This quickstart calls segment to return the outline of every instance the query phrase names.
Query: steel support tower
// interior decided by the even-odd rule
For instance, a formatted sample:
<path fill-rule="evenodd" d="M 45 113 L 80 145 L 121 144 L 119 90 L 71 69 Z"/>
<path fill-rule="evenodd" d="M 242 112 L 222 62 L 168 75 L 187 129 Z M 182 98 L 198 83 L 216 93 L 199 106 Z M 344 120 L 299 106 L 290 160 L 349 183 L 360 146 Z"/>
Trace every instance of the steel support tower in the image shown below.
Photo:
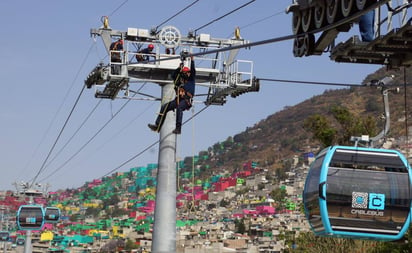
<path fill-rule="evenodd" d="M 386 65 L 389 69 L 396 69 L 400 67 L 409 67 L 412 63 L 412 23 L 411 15 L 407 10 L 412 6 L 412 2 L 408 0 L 396 1 L 382 0 L 296 0 L 286 10 L 287 13 L 292 13 L 292 31 L 296 36 L 294 40 L 293 53 L 295 57 L 319 55 L 329 51 L 331 60 L 336 62 L 370 64 Z M 372 41 L 362 41 L 358 35 L 354 35 L 344 42 L 335 43 L 335 40 L 339 33 L 351 31 L 352 27 L 357 26 L 360 17 L 373 10 L 375 15 L 374 22 L 374 37 Z M 319 33 L 319 36 L 314 36 Z"/>
<path fill-rule="evenodd" d="M 249 43 L 241 38 L 238 29 L 232 39 L 216 39 L 207 34 L 194 34 L 190 31 L 187 36 L 182 36 L 177 28 L 170 26 L 165 26 L 159 31 L 136 28 L 129 28 L 125 31 L 114 30 L 109 27 L 108 20 L 104 19 L 103 26 L 97 29 L 90 29 L 93 37 L 100 36 L 110 58 L 111 53 L 121 54 L 121 62 L 99 63 L 91 72 L 85 80 L 85 85 L 89 88 L 96 87 L 95 97 L 100 98 L 114 99 L 119 98 L 130 98 L 129 93 L 133 84 L 147 82 L 154 83 L 161 86 L 161 99 L 146 96 L 146 100 L 161 100 L 163 104 L 175 98 L 174 86 L 171 76 L 180 63 L 189 66 L 190 56 L 194 56 L 196 65 L 196 85 L 206 88 L 207 97 L 204 103 L 208 105 L 224 105 L 227 96 L 235 97 L 244 93 L 259 90 L 259 81 L 253 77 L 253 62 L 236 60 L 239 49 L 227 50 L 232 46 Z M 152 247 L 152 253 L 171 253 L 176 252 L 176 196 L 177 192 L 176 153 L 176 136 L 172 132 L 175 126 L 175 113 L 168 113 L 160 131 L 159 144 L 156 201 Z M 147 61 L 137 61 L 138 51 L 150 44 L 154 45 L 155 50 Z M 122 38 L 124 42 L 124 49 L 120 51 L 111 51 L 110 46 L 112 42 Z M 209 50 L 215 52 L 208 54 Z"/>

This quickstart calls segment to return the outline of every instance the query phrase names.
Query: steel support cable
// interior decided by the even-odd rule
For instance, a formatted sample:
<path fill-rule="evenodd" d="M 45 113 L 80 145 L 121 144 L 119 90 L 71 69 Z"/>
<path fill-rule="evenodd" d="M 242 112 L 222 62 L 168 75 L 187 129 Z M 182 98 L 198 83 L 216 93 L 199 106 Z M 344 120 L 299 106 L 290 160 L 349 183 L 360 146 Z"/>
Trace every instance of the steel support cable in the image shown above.
<path fill-rule="evenodd" d="M 121 133 L 129 126 L 144 114 L 150 108 L 155 104 L 153 103 L 150 104 L 150 105 L 145 108 L 144 109 L 143 111 L 130 121 L 123 127 L 118 131 L 110 137 L 102 144 L 93 151 L 95 152 L 99 150 L 105 146 L 105 145 L 111 141 Z M 89 155 L 88 157 L 90 157 Z"/>
<path fill-rule="evenodd" d="M 362 87 L 362 85 L 358 84 L 349 84 L 341 83 L 323 82 L 307 81 L 291 80 L 277 79 L 261 78 L 257 78 L 258 80 L 265 81 L 278 82 L 289 83 L 308 84 L 322 85 L 341 86 L 360 87 Z"/>
<path fill-rule="evenodd" d="M 339 86 L 358 87 L 370 87 L 379 86 L 379 84 L 367 83 L 369 84 L 357 84 L 339 83 L 325 82 L 311 81 L 291 80 L 278 79 L 262 78 L 257 78 L 257 79 L 262 81 L 281 82 L 287 83 L 304 84 L 324 85 L 335 86 Z M 400 86 L 397 84 L 386 84 L 383 86 L 387 87 L 396 86 Z M 408 84 L 406 83 L 403 85 L 407 86 L 411 86 L 412 84 Z"/>
<path fill-rule="evenodd" d="M 68 117 L 67 117 L 65 122 L 58 135 L 56 139 L 46 157 L 41 167 L 34 178 L 33 179 L 31 184 L 29 188 L 31 188 L 34 184 L 36 180 L 40 174 L 43 170 L 47 161 L 55 147 L 63 132 L 73 112 L 76 107 L 85 88 L 85 85 L 83 85 L 82 89 L 75 102 L 70 112 Z"/>
<path fill-rule="evenodd" d="M 31 188 L 34 184 L 37 178 L 44 169 L 46 163 L 62 134 L 73 112 L 76 107 L 81 96 L 84 90 L 85 86 L 84 85 L 78 96 L 66 120 L 57 137 L 54 143 L 48 153 L 39 170 L 35 176 L 31 181 L 32 181 L 29 188 Z M 80 66 L 78 71 L 72 83 L 71 87 L 69 91 L 71 90 L 85 64 L 87 59 L 89 56 L 92 49 L 95 44 L 96 43 L 92 44 L 87 53 L 81 65 Z M 67 95 L 63 101 L 65 101 L 67 97 L 69 92 L 65 94 Z M 64 102 L 60 105 L 62 106 Z M 60 111 L 61 107 L 60 109 L 57 111 Z"/>
<path fill-rule="evenodd" d="M 223 18 L 241 9 L 255 1 L 257 0 L 252 0 L 248 2 L 229 12 L 222 16 L 217 18 L 202 26 L 194 30 L 195 34 L 196 34 L 197 31 L 217 21 L 218 21 Z"/>
<path fill-rule="evenodd" d="M 405 123 L 405 128 L 406 144 L 409 148 L 409 132 L 408 127 L 409 129 L 408 122 L 408 105 L 407 100 L 408 102 L 407 95 L 407 82 L 406 71 L 406 67 L 403 67 L 403 72 L 404 90 L 404 99 Z M 406 149 L 407 156 L 409 159 L 409 149 Z"/>
<path fill-rule="evenodd" d="M 315 34 L 321 32 L 330 30 L 338 27 L 342 25 L 358 18 L 365 13 L 379 6 L 379 2 L 378 2 L 371 5 L 365 9 L 361 12 L 355 14 L 347 18 L 342 19 L 336 22 L 317 29 L 315 29 L 309 32 L 305 32 L 298 34 L 287 35 L 268 39 L 254 42 L 247 43 L 239 45 L 233 45 L 223 48 L 215 49 L 197 53 L 190 53 L 187 57 L 194 56 L 199 56 L 227 51 L 244 48 L 250 48 L 256 46 L 273 43 L 300 38 L 302 38 L 309 34 Z M 173 56 L 160 59 L 149 59 L 146 63 L 151 63 L 170 60 L 178 59 L 182 58 L 179 56 Z"/>
<path fill-rule="evenodd" d="M 42 180 L 48 179 L 50 177 L 56 173 L 66 165 L 88 145 L 112 120 L 118 115 L 131 100 L 127 100 L 116 113 L 99 129 L 86 143 L 82 145 L 78 151 L 77 151 L 68 159 L 61 165 L 54 170 L 54 171 L 44 178 Z"/>
<path fill-rule="evenodd" d="M 122 6 L 128 2 L 128 0 L 126 0 L 122 3 L 114 10 L 109 14 L 109 18 L 111 16 L 119 10 Z"/>
<path fill-rule="evenodd" d="M 131 100 L 128 100 L 128 101 L 124 103 L 122 107 L 103 125 L 103 127 L 98 130 L 82 147 L 73 155 L 60 166 L 46 177 L 42 179 L 42 181 L 47 179 L 49 178 L 61 169 L 69 162 L 86 147 L 102 130 L 109 124 L 111 120 L 118 115 Z M 146 83 L 144 83 L 132 97 L 136 96 L 140 90 L 144 87 Z"/>
<path fill-rule="evenodd" d="M 254 46 L 256 46 L 278 42 L 294 39 L 304 35 L 305 34 L 300 34 L 298 35 L 289 35 L 278 37 L 273 38 L 259 41 L 247 43 L 240 45 L 232 45 L 224 48 L 214 49 L 197 53 L 190 53 L 187 57 L 194 56 L 200 56 L 222 52 L 238 49 L 245 48 L 250 48 Z M 167 57 L 160 59 L 150 59 L 145 62 L 149 63 L 152 63 L 171 60 L 177 59 L 181 59 L 181 56 L 169 56 L 171 57 Z"/>
<path fill-rule="evenodd" d="M 159 27 L 166 23 L 175 17 L 179 15 L 186 10 L 195 4 L 199 1 L 201 0 L 197 0 L 193 2 L 181 10 L 180 11 L 169 18 L 161 23 L 157 26 L 156 26 L 155 30 L 157 31 Z"/>
<path fill-rule="evenodd" d="M 72 135 L 62 147 L 50 161 L 46 164 L 45 168 L 47 168 L 58 156 L 66 147 L 72 140 L 77 134 L 80 130 L 90 118 L 95 111 L 101 103 L 104 100 L 100 99 L 93 109 L 90 112 L 83 121 Z"/>
<path fill-rule="evenodd" d="M 260 45 L 267 44 L 284 41 L 293 39 L 304 36 L 309 33 L 302 33 L 295 35 L 288 35 L 259 41 L 245 44 L 241 45 L 237 45 L 219 49 L 211 50 L 204 52 L 190 54 L 190 56 L 198 56 L 210 54 L 227 51 L 236 49 L 247 48 Z M 103 177 L 108 175 L 115 171 L 129 162 L 133 160 L 155 145 L 161 141 L 157 141 L 149 146 L 149 147 L 145 149 L 120 165 L 103 176 Z M 344 19 L 337 22 L 318 29 L 314 29 L 314 30 L 310 32 L 312 34 L 332 29 L 341 25 L 345 23 L 345 19 Z M 180 59 L 180 56 L 173 57 L 169 57 L 162 59 L 151 59 L 146 62 L 150 63 L 175 59 Z M 369 6 L 368 10 L 373 8 L 378 5 L 376 4 Z M 362 15 L 360 14 L 355 14 L 354 19 Z M 196 114 L 197 115 L 208 107 L 207 106 Z M 349 86 L 347 85 L 339 85 L 342 86 Z M 354 86 L 360 86 L 359 84 Z M 186 123 L 187 121 L 183 122 Z M 339 84 L 334 84 L 337 85 Z"/>
<path fill-rule="evenodd" d="M 122 167 L 135 159 L 149 150 L 161 141 L 159 140 L 151 144 L 138 153 L 127 160 L 119 165 L 102 176 L 99 178 L 102 178 L 111 174 Z M 182 123 L 182 125 L 184 125 L 195 117 L 201 113 L 209 107 L 209 105 L 207 105 L 204 107 L 196 113 Z M 172 134 L 171 132 L 170 134 Z M 167 136 L 169 136 L 168 134 Z"/>
<path fill-rule="evenodd" d="M 252 22 L 243 26 L 238 27 L 241 29 L 239 30 L 241 30 L 248 27 L 264 21 L 275 16 L 282 14 L 284 14 L 284 11 L 280 11 L 278 12 L 268 16 Z M 231 37 L 234 33 L 233 31 L 228 37 Z"/>
<path fill-rule="evenodd" d="M 150 103 L 140 114 L 136 115 L 136 117 L 131 120 L 122 128 L 110 137 L 107 140 L 94 150 L 94 152 L 98 151 L 99 150 L 108 143 L 109 143 L 118 136 L 128 127 L 134 122 L 138 119 L 154 105 L 156 103 Z"/>
<path fill-rule="evenodd" d="M 278 12 L 268 16 L 255 21 L 240 27 L 240 29 L 243 29 L 256 24 L 262 22 L 271 18 L 278 15 L 283 14 L 284 14 L 284 11 L 280 11 Z"/>
<path fill-rule="evenodd" d="M 195 122 L 196 121 L 192 120 L 192 165 L 191 163 L 192 167 L 192 210 L 193 208 L 195 212 L 196 211 L 195 208 L 195 189 L 194 191 L 195 183 L 195 160 L 194 162 L 195 154 Z M 194 108 L 192 108 L 192 118 L 194 114 Z"/>
<path fill-rule="evenodd" d="M 63 106 L 67 99 L 69 94 L 72 90 L 76 81 L 79 76 L 81 71 L 93 48 L 93 47 L 97 47 L 95 41 L 90 47 L 83 61 L 72 82 L 70 87 L 66 93 L 58 109 L 54 115 L 52 120 L 51 121 L 40 142 L 33 153 L 32 157 L 29 160 L 22 172 L 24 172 L 27 168 L 31 162 L 31 161 L 36 155 L 41 145 L 44 141 L 49 133 L 58 115 L 60 115 L 60 111 L 62 110 Z"/>

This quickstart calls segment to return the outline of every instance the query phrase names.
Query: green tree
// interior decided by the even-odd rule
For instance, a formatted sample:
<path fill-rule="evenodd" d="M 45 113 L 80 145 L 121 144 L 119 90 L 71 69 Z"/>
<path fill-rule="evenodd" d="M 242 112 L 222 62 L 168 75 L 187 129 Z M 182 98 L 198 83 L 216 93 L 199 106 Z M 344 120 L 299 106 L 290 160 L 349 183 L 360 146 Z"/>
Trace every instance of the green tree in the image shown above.
<path fill-rule="evenodd" d="M 304 128 L 312 133 L 315 139 L 319 140 L 325 147 L 333 145 L 336 137 L 336 131 L 330 124 L 325 116 L 317 114 L 316 114 L 307 118 L 304 122 Z"/>
<path fill-rule="evenodd" d="M 283 207 L 284 205 L 284 201 L 286 197 L 286 191 L 285 189 L 277 188 L 273 190 L 272 190 L 270 194 L 271 197 L 279 207 Z"/>
<path fill-rule="evenodd" d="M 87 216 L 98 217 L 99 214 L 101 210 L 100 208 L 96 208 L 88 207 L 85 212 L 86 217 Z"/>
<path fill-rule="evenodd" d="M 241 219 L 236 219 L 235 222 L 235 229 L 236 233 L 244 234 L 246 230 L 246 228 L 245 223 L 243 218 Z"/>
<path fill-rule="evenodd" d="M 304 233 L 300 233 L 296 240 L 297 249 L 292 252 L 318 253 L 320 252 L 331 253 L 340 253 L 369 252 L 376 247 L 377 242 L 373 241 L 362 240 L 358 240 L 343 238 L 320 237 L 316 236 L 311 232 Z"/>
<path fill-rule="evenodd" d="M 125 246 L 125 250 L 128 250 L 137 249 L 139 246 L 135 244 L 132 240 L 128 239 L 127 240 Z"/>
<path fill-rule="evenodd" d="M 344 107 L 335 105 L 331 109 L 331 113 L 333 117 L 339 125 L 333 127 L 333 125 L 327 117 L 323 115 L 316 114 L 309 117 L 304 121 L 304 128 L 312 133 L 315 139 L 321 142 L 325 147 L 333 145 L 337 143 L 341 145 L 351 145 L 350 140 L 352 136 L 356 136 L 365 135 L 374 136 L 377 131 L 376 122 L 373 117 L 369 116 L 365 117 L 359 117 L 350 112 L 349 109 Z"/>

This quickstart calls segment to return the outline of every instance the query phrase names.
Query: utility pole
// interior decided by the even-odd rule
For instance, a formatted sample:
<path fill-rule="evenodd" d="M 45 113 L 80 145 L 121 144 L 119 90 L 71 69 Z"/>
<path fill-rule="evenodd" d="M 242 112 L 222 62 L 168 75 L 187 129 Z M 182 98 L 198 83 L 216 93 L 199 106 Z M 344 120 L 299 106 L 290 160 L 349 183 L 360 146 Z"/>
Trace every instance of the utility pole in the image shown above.
<path fill-rule="evenodd" d="M 0 207 L 1 213 L 1 231 L 5 231 L 4 228 L 4 215 L 5 207 L 3 206 Z M 3 252 L 6 253 L 7 251 L 6 247 L 7 245 L 7 241 L 4 241 L 3 244 Z"/>
<path fill-rule="evenodd" d="M 36 184 L 34 185 L 26 182 L 22 182 L 19 186 L 16 182 L 14 185 L 16 186 L 18 193 L 24 195 L 24 196 L 29 198 L 28 203 L 28 205 L 34 205 L 34 197 L 37 196 L 39 197 L 44 195 L 43 194 L 42 190 L 38 190 L 33 188 L 33 186 L 35 186 L 39 188 L 43 186 L 40 184 Z M 26 235 L 24 249 L 24 253 L 31 253 L 33 249 L 32 248 L 31 233 L 31 229 L 26 229 Z M 28 217 L 25 219 L 32 219 L 32 217 Z M 43 208 L 37 207 L 42 210 Z M 43 220 L 44 218 L 44 214 L 42 218 Z M 18 220 L 21 217 L 17 217 Z M 21 190 L 18 189 L 21 188 Z M 44 190 L 47 188 L 43 189 Z"/>
<path fill-rule="evenodd" d="M 190 56 L 196 56 L 196 81 L 196 85 L 207 89 L 205 105 L 224 105 L 227 96 L 236 97 L 247 92 L 255 92 L 259 90 L 259 82 L 253 76 L 253 63 L 249 61 L 239 61 L 235 59 L 240 49 L 227 49 L 233 46 L 249 43 L 240 37 L 240 30 L 236 30 L 234 39 L 216 39 L 207 34 L 196 34 L 189 32 L 187 37 L 181 36 L 180 31 L 172 26 L 166 26 L 159 31 L 137 28 L 129 28 L 125 31 L 113 30 L 109 25 L 108 18 L 104 17 L 103 26 L 98 29 L 90 29 L 93 37 L 100 36 L 109 56 L 114 54 L 121 55 L 121 60 L 111 61 L 107 64 L 100 63 L 93 69 L 85 80 L 86 88 L 96 87 L 95 97 L 100 98 L 112 99 L 121 98 L 132 99 L 129 95 L 130 87 L 133 83 L 144 82 L 156 83 L 161 86 L 161 98 L 162 104 L 175 98 L 174 86 L 171 73 L 182 63 L 187 64 L 186 58 Z M 170 112 L 165 115 L 165 121 L 160 131 L 155 215 L 152 245 L 151 253 L 171 253 L 176 252 L 176 197 L 177 193 L 176 172 L 176 135 L 172 132 L 175 127 L 175 113 Z M 134 62 L 142 55 L 132 49 L 142 49 L 149 46 L 156 49 L 153 54 L 142 56 L 149 56 L 149 60 Z M 112 42 L 121 40 L 123 47 L 122 51 L 110 49 Z M 134 93 L 145 97 L 140 100 L 160 100 L 153 97 L 136 92 Z M 211 57 L 206 54 L 209 49 L 215 51 Z M 174 54 L 178 47 L 184 55 Z M 161 53 L 161 48 L 165 48 L 165 53 Z M 228 54 L 220 53 L 219 49 Z M 134 101 L 139 99 L 133 96 Z M 125 95 L 119 95 L 120 91 Z"/>

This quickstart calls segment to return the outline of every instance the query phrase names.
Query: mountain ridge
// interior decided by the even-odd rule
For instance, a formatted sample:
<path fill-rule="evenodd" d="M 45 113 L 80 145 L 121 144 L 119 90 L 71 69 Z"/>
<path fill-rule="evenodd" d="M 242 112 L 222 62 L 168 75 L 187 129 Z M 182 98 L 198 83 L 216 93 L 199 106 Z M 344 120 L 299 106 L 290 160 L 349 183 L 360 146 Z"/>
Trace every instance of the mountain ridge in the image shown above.
<path fill-rule="evenodd" d="M 392 75 L 396 78 L 386 86 L 390 89 L 399 87 L 400 93 L 391 92 L 388 96 L 389 102 L 391 127 L 387 137 L 396 137 L 407 136 L 408 123 L 406 115 L 412 108 L 408 103 L 407 96 L 412 91 L 408 84 L 412 83 L 412 78 L 406 75 L 410 68 L 403 70 L 388 70 L 381 68 L 365 77 L 360 87 L 353 87 L 327 90 L 322 94 L 314 96 L 293 106 L 288 106 L 249 127 L 244 131 L 230 136 L 224 141 L 216 143 L 206 150 L 199 152 L 199 157 L 209 157 L 210 159 L 199 162 L 198 166 L 202 174 L 201 178 L 206 178 L 218 171 L 225 169 L 232 171 L 240 167 L 245 163 L 252 160 L 270 169 L 275 169 L 282 165 L 283 161 L 296 154 L 315 151 L 321 148 L 319 141 L 313 139 L 313 135 L 303 127 L 303 122 L 310 116 L 316 114 L 324 115 L 339 132 L 339 125 L 333 117 L 330 109 L 334 106 L 342 106 L 346 108 L 354 115 L 358 117 L 371 117 L 376 120 L 376 126 L 379 133 L 385 126 L 384 115 L 384 108 L 381 84 L 377 85 L 379 80 Z M 192 162 L 191 157 L 185 157 L 185 169 L 190 171 Z"/>

